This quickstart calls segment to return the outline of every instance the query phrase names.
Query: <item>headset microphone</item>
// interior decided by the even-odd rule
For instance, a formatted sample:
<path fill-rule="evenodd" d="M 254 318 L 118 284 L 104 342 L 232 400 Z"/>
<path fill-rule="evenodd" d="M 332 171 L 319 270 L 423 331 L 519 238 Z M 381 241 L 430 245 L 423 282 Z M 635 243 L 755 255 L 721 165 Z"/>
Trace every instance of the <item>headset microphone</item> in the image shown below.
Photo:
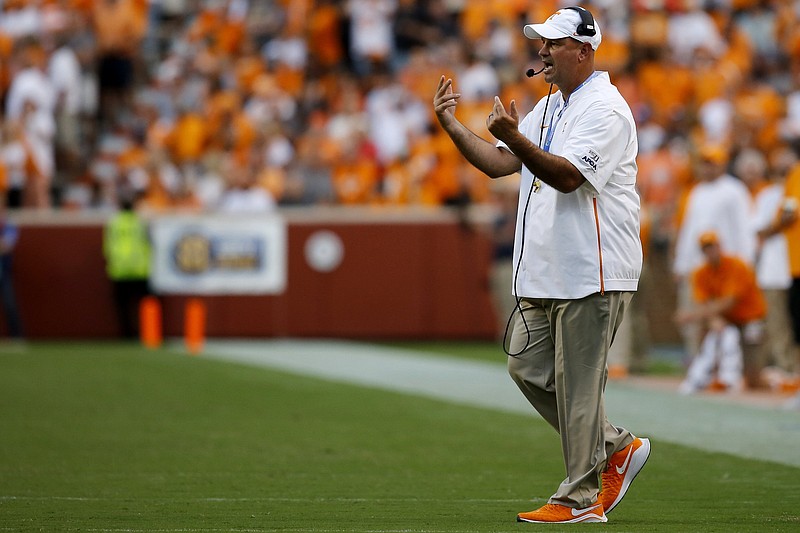
<path fill-rule="evenodd" d="M 532 67 L 526 71 L 526 76 L 530 78 L 531 78 L 536 75 L 541 74 L 545 69 L 545 67 L 542 67 L 539 71 L 535 71 Z"/>

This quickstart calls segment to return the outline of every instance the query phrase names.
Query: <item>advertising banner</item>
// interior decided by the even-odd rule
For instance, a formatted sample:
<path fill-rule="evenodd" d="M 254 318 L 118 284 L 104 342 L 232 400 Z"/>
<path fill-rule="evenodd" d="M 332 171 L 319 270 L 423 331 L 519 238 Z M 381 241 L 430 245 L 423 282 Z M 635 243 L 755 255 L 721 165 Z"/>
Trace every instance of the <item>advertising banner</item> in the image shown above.
<path fill-rule="evenodd" d="M 208 295 L 239 294 L 280 294 L 285 290 L 287 273 L 287 234 L 285 221 L 278 215 L 206 215 L 190 216 L 155 217 L 152 222 L 153 251 L 152 286 L 156 293 L 171 293 Z"/>

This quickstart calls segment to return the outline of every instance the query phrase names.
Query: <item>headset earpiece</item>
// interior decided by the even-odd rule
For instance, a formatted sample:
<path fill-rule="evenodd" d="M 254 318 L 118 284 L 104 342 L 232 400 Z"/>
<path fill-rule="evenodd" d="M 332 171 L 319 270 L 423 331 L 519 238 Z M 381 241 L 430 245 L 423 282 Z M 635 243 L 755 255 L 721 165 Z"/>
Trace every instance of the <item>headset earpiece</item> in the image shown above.
<path fill-rule="evenodd" d="M 582 7 L 576 6 L 563 8 L 566 9 L 570 9 L 578 12 L 581 18 L 581 23 L 576 30 L 577 35 L 593 37 L 596 33 L 594 20 L 591 12 Z"/>

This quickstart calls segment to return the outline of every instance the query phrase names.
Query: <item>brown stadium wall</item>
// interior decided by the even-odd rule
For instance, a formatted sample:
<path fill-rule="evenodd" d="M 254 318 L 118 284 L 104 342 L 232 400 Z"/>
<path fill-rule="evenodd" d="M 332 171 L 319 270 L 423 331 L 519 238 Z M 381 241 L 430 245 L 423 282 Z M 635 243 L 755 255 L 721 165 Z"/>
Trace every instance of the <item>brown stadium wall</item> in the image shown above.
<path fill-rule="evenodd" d="M 487 212 L 471 211 L 468 224 L 455 212 L 443 209 L 387 211 L 364 208 L 293 208 L 282 211 L 287 221 L 288 271 L 286 291 L 276 295 L 229 295 L 201 296 L 207 307 L 206 334 L 210 337 L 328 337 L 358 339 L 495 339 L 495 320 L 489 281 L 493 247 L 486 231 Z M 99 214 L 18 212 L 13 215 L 22 230 L 13 262 L 18 305 L 28 339 L 112 339 L 118 336 L 111 284 L 106 276 L 102 248 L 102 229 L 107 215 Z M 333 272 L 319 272 L 309 266 L 304 255 L 304 243 L 313 232 L 331 230 L 341 238 L 345 251 L 343 262 Z M 658 305 L 648 305 L 653 342 L 672 342 L 677 338 L 669 320 L 669 302 L 674 300 L 671 285 L 659 284 L 652 299 Z M 185 304 L 192 294 L 161 295 L 164 335 L 171 338 L 183 335 Z"/>

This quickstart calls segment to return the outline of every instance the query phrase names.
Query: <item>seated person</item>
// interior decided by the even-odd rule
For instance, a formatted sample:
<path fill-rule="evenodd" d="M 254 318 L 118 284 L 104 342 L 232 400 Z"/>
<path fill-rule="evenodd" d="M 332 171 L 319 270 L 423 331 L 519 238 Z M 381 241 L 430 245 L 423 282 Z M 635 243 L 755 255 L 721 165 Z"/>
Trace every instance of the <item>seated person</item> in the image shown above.
<path fill-rule="evenodd" d="M 762 294 L 756 282 L 754 270 L 741 259 L 723 253 L 716 232 L 704 232 L 698 240 L 705 259 L 704 263 L 693 272 L 691 282 L 696 305 L 690 309 L 676 314 L 676 321 L 680 324 L 698 322 L 706 329 L 700 353 L 694 355 L 686 380 L 681 387 L 683 393 L 696 392 L 715 382 L 730 390 L 739 390 L 742 376 L 747 388 L 762 388 L 761 373 L 763 362 L 758 361 L 763 334 L 763 320 L 766 314 L 766 305 Z M 718 375 L 712 374 L 716 368 Z"/>

